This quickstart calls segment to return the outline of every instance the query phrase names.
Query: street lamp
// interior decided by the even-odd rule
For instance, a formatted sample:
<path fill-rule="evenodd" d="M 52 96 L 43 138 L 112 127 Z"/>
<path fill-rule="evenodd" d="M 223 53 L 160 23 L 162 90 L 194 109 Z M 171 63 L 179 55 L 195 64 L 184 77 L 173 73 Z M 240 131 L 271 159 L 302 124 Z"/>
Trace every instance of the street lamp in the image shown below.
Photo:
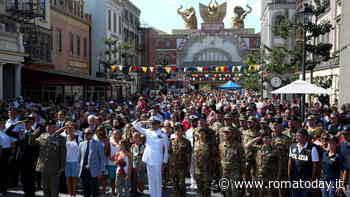
<path fill-rule="evenodd" d="M 300 31 L 302 30 L 303 35 L 298 38 L 302 37 L 303 43 L 303 56 L 301 66 L 302 76 L 302 80 L 306 81 L 306 71 L 305 66 L 306 62 L 307 54 L 306 48 L 308 39 L 307 40 L 307 35 L 306 26 L 311 22 L 313 14 L 313 9 L 308 5 L 310 4 L 305 3 L 303 7 L 298 9 L 296 13 L 296 24 L 300 27 L 302 27 L 302 29 L 297 29 Z M 302 120 L 305 120 L 305 94 L 303 94 L 302 97 L 301 106 L 301 110 Z M 300 34 L 302 33 L 298 32 L 299 35 L 302 35 Z"/>

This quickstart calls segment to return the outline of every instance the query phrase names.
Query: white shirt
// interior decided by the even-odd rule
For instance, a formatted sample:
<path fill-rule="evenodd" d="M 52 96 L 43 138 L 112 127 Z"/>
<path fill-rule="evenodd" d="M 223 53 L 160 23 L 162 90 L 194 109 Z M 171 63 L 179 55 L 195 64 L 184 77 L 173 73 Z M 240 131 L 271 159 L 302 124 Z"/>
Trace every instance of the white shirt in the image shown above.
<path fill-rule="evenodd" d="M 66 156 L 66 162 L 78 162 L 79 160 L 79 146 L 75 139 L 71 140 L 70 141 L 67 137 L 66 146 L 66 151 L 67 149 Z"/>
<path fill-rule="evenodd" d="M 11 148 L 11 144 L 17 141 L 16 139 L 9 136 L 3 131 L 0 131 L 1 144 L 2 148 L 7 149 L 7 148 Z"/>
<path fill-rule="evenodd" d="M 161 165 L 168 162 L 168 148 L 169 143 L 168 136 L 165 134 L 159 129 L 155 131 L 148 129 L 143 128 L 139 122 L 133 122 L 132 124 L 135 129 L 139 132 L 146 136 L 146 141 L 144 153 L 142 159 L 142 161 L 149 165 Z"/>
<path fill-rule="evenodd" d="M 187 130 L 185 134 L 186 139 L 190 141 L 191 142 L 191 146 L 193 146 L 194 140 L 194 135 L 193 137 L 194 131 L 194 130 L 195 129 L 191 128 Z"/>
<path fill-rule="evenodd" d="M 108 164 L 109 166 L 113 166 L 115 165 L 114 161 L 110 160 L 111 156 L 113 158 L 117 153 L 117 151 L 118 153 L 120 149 L 119 146 L 113 146 L 111 142 L 110 144 L 110 158 L 108 158 Z"/>
<path fill-rule="evenodd" d="M 11 120 L 12 119 L 8 119 L 6 122 L 5 127 L 8 128 L 12 125 L 14 125 L 17 121 L 17 119 Z"/>

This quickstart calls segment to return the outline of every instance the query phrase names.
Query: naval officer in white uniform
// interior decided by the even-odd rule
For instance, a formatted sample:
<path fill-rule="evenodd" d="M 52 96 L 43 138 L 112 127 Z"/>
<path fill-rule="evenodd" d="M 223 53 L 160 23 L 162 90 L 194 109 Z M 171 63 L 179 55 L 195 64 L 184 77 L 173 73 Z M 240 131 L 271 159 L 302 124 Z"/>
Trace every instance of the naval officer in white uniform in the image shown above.
<path fill-rule="evenodd" d="M 146 143 L 144 153 L 142 159 L 143 162 L 146 163 L 147 169 L 148 180 L 151 197 L 162 197 L 162 168 L 167 164 L 168 160 L 168 149 L 169 143 L 168 136 L 162 132 L 160 128 L 161 121 L 154 117 L 149 121 L 144 121 L 136 122 L 138 121 L 133 122 L 133 127 L 139 132 L 146 136 Z M 151 129 L 146 129 L 141 126 L 146 123 L 151 123 Z"/>

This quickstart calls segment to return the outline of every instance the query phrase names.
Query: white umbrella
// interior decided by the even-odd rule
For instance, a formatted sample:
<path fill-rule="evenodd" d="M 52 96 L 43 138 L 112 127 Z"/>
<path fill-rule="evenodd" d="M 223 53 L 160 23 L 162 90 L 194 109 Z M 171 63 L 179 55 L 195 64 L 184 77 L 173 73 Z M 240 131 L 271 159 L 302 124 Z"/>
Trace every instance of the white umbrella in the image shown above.
<path fill-rule="evenodd" d="M 329 94 L 329 93 L 326 89 L 322 88 L 310 83 L 303 80 L 298 80 L 291 83 L 272 92 L 272 94 Z"/>

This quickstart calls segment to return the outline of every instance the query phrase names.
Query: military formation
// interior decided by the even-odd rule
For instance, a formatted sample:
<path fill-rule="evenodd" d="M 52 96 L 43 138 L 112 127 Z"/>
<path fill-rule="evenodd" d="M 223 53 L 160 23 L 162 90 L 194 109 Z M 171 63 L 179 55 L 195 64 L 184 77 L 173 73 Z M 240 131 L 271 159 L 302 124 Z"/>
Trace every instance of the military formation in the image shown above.
<path fill-rule="evenodd" d="M 117 168 L 129 173 L 124 182 L 130 181 L 130 189 L 126 183 L 122 190 L 137 194 L 144 192 L 147 176 L 150 191 L 150 180 L 155 180 L 153 184 L 158 187 L 163 182 L 163 189 L 172 186 L 171 197 L 185 197 L 187 190 L 196 191 L 199 197 L 210 197 L 213 191 L 227 197 L 334 197 L 339 194 L 350 195 L 344 185 L 350 186 L 347 175 L 350 174 L 350 104 L 345 105 L 340 111 L 335 107 L 325 108 L 318 104 L 308 106 L 306 120 L 302 120 L 297 103 L 283 103 L 276 99 L 263 99 L 253 92 L 243 96 L 238 93 L 230 93 L 210 90 L 194 92 L 183 95 L 152 95 L 142 96 L 138 95 L 127 104 L 110 102 L 92 106 L 87 103 L 77 102 L 82 108 L 67 108 L 66 116 L 56 118 L 42 112 L 39 118 L 32 112 L 21 117 L 25 113 L 12 117 L 12 107 L 9 111 L 10 119 L 0 119 L 0 143 L 1 175 L 6 178 L 1 179 L 0 186 L 1 193 L 5 193 L 9 187 L 5 182 L 13 175 L 8 171 L 13 154 L 18 155 L 17 160 L 28 165 L 20 165 L 23 190 L 27 196 L 34 196 L 38 185 L 32 174 L 41 173 L 44 196 L 59 196 L 61 183 L 60 176 L 68 171 L 67 153 L 72 151 L 67 144 L 66 130 L 73 130 L 82 153 L 79 159 L 81 171 L 80 179 L 89 178 L 89 185 L 83 183 L 85 191 L 93 191 L 93 195 L 103 191 L 108 187 L 107 175 L 113 181 L 111 174 L 115 177 Z M 333 184 L 338 178 L 346 183 L 331 190 L 320 189 L 296 189 L 276 187 L 269 188 L 239 185 L 238 181 L 281 181 L 300 180 L 304 181 L 321 180 L 329 181 Z M 124 160 L 131 163 L 127 166 L 113 160 L 112 149 L 118 153 L 121 140 L 123 142 Z M 156 149 L 162 154 L 155 154 L 159 166 L 152 170 L 153 154 Z M 152 197 L 162 195 L 153 187 Z M 185 181 L 187 177 L 191 177 L 191 184 L 188 189 Z M 101 158 L 96 166 L 88 165 L 96 163 L 95 158 Z M 158 147 L 151 143 L 152 140 L 162 145 Z M 223 179 L 230 181 L 223 187 L 222 183 Z M 150 172 L 154 174 L 159 173 L 161 178 L 152 176 Z M 52 114 L 59 114 L 60 110 L 56 109 Z M 31 111 L 24 107 L 17 110 Z M 103 166 L 107 159 L 110 166 Z M 121 187 L 114 182 L 114 189 Z M 91 139 L 94 145 L 88 148 Z M 81 117 L 74 111 L 79 109 Z M 144 153 L 152 155 L 146 158 Z M 14 150 L 10 145 L 17 145 Z M 77 125 L 75 129 L 70 125 Z M 93 174 L 89 174 L 88 167 Z"/>
<path fill-rule="evenodd" d="M 253 180 L 287 180 L 287 171 L 289 148 L 291 141 L 289 137 L 283 134 L 282 119 L 278 118 L 271 120 L 271 126 L 266 127 L 266 120 L 262 119 L 259 124 L 258 119 L 252 116 L 239 115 L 238 112 L 231 112 L 224 115 L 223 119 L 215 121 L 210 128 L 204 117 L 199 117 L 194 115 L 190 116 L 190 122 L 194 125 L 199 125 L 195 128 L 188 131 L 193 132 L 193 147 L 190 140 L 186 139 L 184 130 L 180 123 L 175 125 L 175 133 L 176 137 L 171 140 L 170 147 L 170 152 L 169 168 L 170 168 L 175 197 L 185 196 L 186 189 L 185 184 L 185 180 L 190 170 L 191 162 L 195 162 L 194 177 L 198 187 L 198 193 L 204 197 L 209 197 L 212 189 L 219 191 L 226 196 L 232 197 L 253 196 L 286 196 L 289 191 L 265 190 L 238 188 L 231 185 L 221 191 L 218 187 L 218 182 L 222 177 L 232 181 Z"/>

